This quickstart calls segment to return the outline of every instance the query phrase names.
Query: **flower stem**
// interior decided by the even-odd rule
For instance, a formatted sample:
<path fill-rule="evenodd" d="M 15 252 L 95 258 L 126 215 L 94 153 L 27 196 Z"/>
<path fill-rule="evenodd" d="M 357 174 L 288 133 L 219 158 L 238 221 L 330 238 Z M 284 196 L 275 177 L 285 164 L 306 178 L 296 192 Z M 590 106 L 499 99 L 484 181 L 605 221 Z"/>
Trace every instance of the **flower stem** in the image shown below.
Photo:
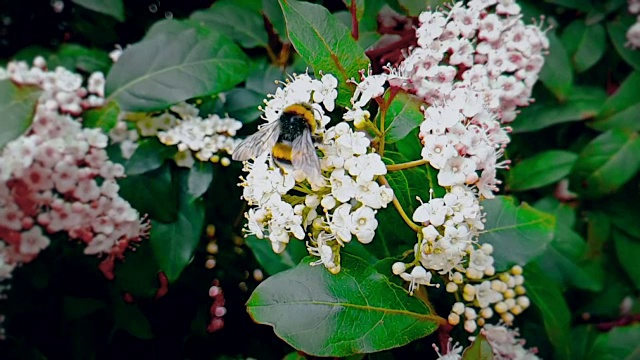
<path fill-rule="evenodd" d="M 427 164 L 430 162 L 428 160 L 420 159 L 422 160 L 409 161 L 411 162 L 396 164 L 386 165 L 387 171 L 395 171 L 407 169 Z"/>
<path fill-rule="evenodd" d="M 416 232 L 421 232 L 422 227 L 416 224 L 409 218 L 399 202 L 395 194 L 392 201 L 394 206 L 404 221 L 410 228 Z M 378 182 L 383 185 L 391 187 L 388 182 L 384 176 L 378 176 Z"/>

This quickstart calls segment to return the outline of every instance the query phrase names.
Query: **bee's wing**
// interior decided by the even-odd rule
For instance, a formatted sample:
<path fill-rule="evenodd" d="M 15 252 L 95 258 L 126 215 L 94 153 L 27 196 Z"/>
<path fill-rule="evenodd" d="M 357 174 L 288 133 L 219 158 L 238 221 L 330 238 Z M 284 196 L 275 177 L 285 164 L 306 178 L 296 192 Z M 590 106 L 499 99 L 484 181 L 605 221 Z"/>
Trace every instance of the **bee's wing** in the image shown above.
<path fill-rule="evenodd" d="M 296 138 L 292 143 L 292 162 L 294 169 L 303 171 L 311 183 L 320 184 L 324 183 L 321 173 L 320 163 L 312 139 L 311 134 L 309 129 L 305 129 L 302 135 Z"/>
<path fill-rule="evenodd" d="M 257 132 L 246 138 L 233 150 L 232 159 L 238 161 L 242 161 L 258 157 L 271 150 L 277 141 L 280 133 L 279 121 L 273 121 L 266 124 L 260 129 Z"/>

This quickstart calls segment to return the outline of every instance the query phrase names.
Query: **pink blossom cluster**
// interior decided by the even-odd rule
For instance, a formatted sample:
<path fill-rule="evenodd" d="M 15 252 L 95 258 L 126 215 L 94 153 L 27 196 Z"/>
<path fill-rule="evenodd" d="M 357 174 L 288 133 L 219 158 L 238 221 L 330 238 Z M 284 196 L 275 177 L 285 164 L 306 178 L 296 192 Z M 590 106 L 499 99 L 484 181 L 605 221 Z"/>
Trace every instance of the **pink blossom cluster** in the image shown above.
<path fill-rule="evenodd" d="M 82 86 L 82 77 L 61 68 L 49 73 L 42 58 L 37 58 L 32 69 L 24 63 L 10 63 L 7 69 L 10 79 L 20 86 L 27 84 L 39 86 L 43 91 L 37 103 L 32 125 L 24 135 L 8 143 L 0 154 L 0 249 L 0 279 L 9 278 L 14 267 L 31 261 L 51 243 L 48 234 L 63 232 L 71 239 L 78 240 L 86 245 L 85 254 L 105 254 L 100 268 L 107 278 L 113 278 L 114 260 L 122 258 L 126 249 L 147 235 L 149 225 L 129 203 L 118 195 L 119 187 L 115 179 L 124 176 L 124 167 L 110 161 L 105 150 L 109 138 L 99 129 L 82 128 L 81 123 L 71 115 L 79 115 L 87 107 L 103 103 L 104 77 L 99 72 L 90 76 L 87 90 Z"/>
<path fill-rule="evenodd" d="M 532 88 L 544 63 L 543 53 L 549 48 L 548 40 L 539 26 L 523 24 L 520 6 L 512 0 L 470 0 L 466 6 L 459 2 L 452 6 L 448 12 L 440 11 L 425 11 L 419 15 L 420 26 L 416 31 L 417 45 L 399 66 L 399 74 L 406 80 L 402 86 L 421 97 L 430 105 L 448 101 L 453 90 L 459 88 L 467 88 L 480 95 L 491 112 L 503 123 L 508 123 L 514 120 L 517 114 L 517 108 L 530 105 Z"/>
<path fill-rule="evenodd" d="M 628 0 L 628 10 L 630 14 L 637 15 L 636 21 L 628 30 L 626 34 L 627 42 L 625 45 L 633 49 L 640 49 L 640 0 Z"/>

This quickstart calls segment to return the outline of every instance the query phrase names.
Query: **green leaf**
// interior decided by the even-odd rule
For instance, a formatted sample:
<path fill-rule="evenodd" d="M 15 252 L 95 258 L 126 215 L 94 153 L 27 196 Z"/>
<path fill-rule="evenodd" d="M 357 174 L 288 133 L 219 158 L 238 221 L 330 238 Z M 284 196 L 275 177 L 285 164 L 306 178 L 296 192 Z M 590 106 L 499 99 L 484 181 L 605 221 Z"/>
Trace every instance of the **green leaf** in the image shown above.
<path fill-rule="evenodd" d="M 63 311 L 66 318 L 70 320 L 77 320 L 85 317 L 89 315 L 94 313 L 99 310 L 103 310 L 106 306 L 105 302 L 94 298 L 69 296 L 63 296 L 62 301 Z"/>
<path fill-rule="evenodd" d="M 605 1 L 598 1 L 592 2 L 593 7 L 586 16 L 585 20 L 587 24 L 594 24 L 599 22 L 603 20 L 611 13 L 616 11 L 623 6 L 627 5 L 627 0 L 607 0 Z"/>
<path fill-rule="evenodd" d="M 147 239 L 137 246 L 136 251 L 126 253 L 126 260 L 115 265 L 115 277 L 114 284 L 119 293 L 129 293 L 135 298 L 150 298 L 155 295 L 159 287 L 158 276 L 159 266 L 153 252 L 151 245 Z"/>
<path fill-rule="evenodd" d="M 497 271 L 503 271 L 515 264 L 524 266 L 532 259 L 544 252 L 553 238 L 556 221 L 554 216 L 537 210 L 525 203 L 516 206 L 515 199 L 510 197 L 499 196 L 494 199 L 480 202 L 486 213 L 485 231 L 481 233 L 479 239 L 480 243 L 490 243 L 494 248 L 493 256 L 495 260 L 495 267 Z"/>
<path fill-rule="evenodd" d="M 177 147 L 173 146 L 168 146 L 162 143 L 156 138 L 148 138 L 140 141 L 139 145 L 132 156 L 125 165 L 126 175 L 138 175 L 158 168 L 164 164 L 165 160 L 173 157 L 177 151 Z"/>
<path fill-rule="evenodd" d="M 580 87 L 576 86 L 562 103 L 552 100 L 537 102 L 530 106 L 523 109 L 515 122 L 511 124 L 514 133 L 520 133 L 540 130 L 544 128 L 562 123 L 580 121 L 592 118 L 599 112 L 607 98 L 606 94 L 602 89 L 598 88 Z"/>
<path fill-rule="evenodd" d="M 291 0 L 279 0 L 285 19 L 289 38 L 297 51 L 306 62 L 311 65 L 316 73 L 320 71 L 334 75 L 338 80 L 338 96 L 336 103 L 342 106 L 348 106 L 354 89 L 353 84 L 348 84 L 347 80 L 352 78 L 359 79 L 359 71 L 368 68 L 369 61 L 361 47 L 351 36 L 350 31 L 325 8 L 319 5 Z"/>
<path fill-rule="evenodd" d="M 118 104 L 112 100 L 111 102 L 107 103 L 101 107 L 90 109 L 82 113 L 82 123 L 84 127 L 93 128 L 101 128 L 106 134 L 117 124 L 120 111 Z"/>
<path fill-rule="evenodd" d="M 2 120 L 0 123 L 0 149 L 5 146 L 8 142 L 15 139 L 21 135 L 28 129 L 32 122 L 36 104 L 41 93 L 37 87 L 31 86 L 16 86 L 9 79 L 0 81 L 0 114 L 2 114 Z"/>
<path fill-rule="evenodd" d="M 569 174 L 578 156 L 577 154 L 571 152 L 558 150 L 549 150 L 544 152 L 539 153 L 532 157 L 524 160 L 515 165 L 509 172 L 509 181 L 507 185 L 510 191 L 520 191 L 538 188 L 544 186 L 555 183 L 565 177 Z"/>
<path fill-rule="evenodd" d="M 418 128 L 424 120 L 424 116 L 420 108 L 424 103 L 416 97 L 405 92 L 400 91 L 393 99 L 389 105 L 385 118 L 385 138 L 387 143 L 393 143 L 402 139 L 411 133 L 412 130 Z M 385 99 L 389 96 L 387 92 Z"/>
<path fill-rule="evenodd" d="M 604 54 L 606 47 L 606 36 L 604 27 L 599 24 L 588 25 L 581 19 L 572 22 L 563 32 L 561 38 L 563 44 L 570 55 L 574 68 L 578 72 L 583 72 L 597 63 Z"/>
<path fill-rule="evenodd" d="M 637 71 L 640 71 L 640 52 L 637 51 L 625 46 L 628 41 L 626 37 L 626 34 L 629 29 L 635 22 L 635 17 L 630 16 L 626 16 L 618 20 L 612 21 L 607 24 L 607 31 L 616 50 L 621 57 Z"/>
<path fill-rule="evenodd" d="M 604 285 L 604 274 L 601 261 L 594 259 L 588 259 L 588 248 L 586 243 L 582 236 L 571 229 L 558 219 L 557 225 L 554 238 L 549 245 L 548 249 L 534 260 L 541 269 L 554 281 L 562 286 L 568 285 L 578 288 L 596 292 L 601 291 Z"/>
<path fill-rule="evenodd" d="M 243 88 L 236 88 L 227 93 L 225 102 L 226 110 L 231 117 L 241 121 L 246 124 L 253 122 L 259 119 L 262 113 L 258 107 L 263 104 L 265 96 L 261 94 L 251 90 Z"/>
<path fill-rule="evenodd" d="M 546 56 L 544 65 L 540 73 L 540 81 L 561 101 L 565 100 L 571 91 L 573 84 L 573 71 L 569 57 L 564 47 L 561 42 L 553 32 L 547 32 L 547 36 L 549 40 L 549 55 Z"/>
<path fill-rule="evenodd" d="M 190 26 L 180 31 L 167 31 L 156 35 L 126 49 L 111 69 L 106 80 L 106 91 L 109 100 L 116 100 L 124 111 L 152 111 L 162 109 L 178 102 L 199 96 L 218 93 L 232 88 L 239 83 L 245 80 L 248 73 L 248 60 L 245 54 L 229 39 L 222 35 L 204 28 Z"/>
<path fill-rule="evenodd" d="M 307 258 L 296 267 L 271 277 L 258 286 L 247 303 L 247 309 L 255 322 L 272 325 L 276 334 L 292 346 L 310 355 L 340 357 L 361 353 L 370 353 L 401 346 L 434 332 L 438 328 L 437 318 L 422 301 L 408 295 L 404 289 L 391 283 L 362 260 L 347 254 L 342 255 L 342 272 L 333 275 L 321 266 L 310 266 L 311 258 Z"/>
<path fill-rule="evenodd" d="M 469 347 L 465 349 L 462 355 L 462 360 L 493 360 L 493 350 L 491 345 L 484 334 L 480 333 Z"/>
<path fill-rule="evenodd" d="M 611 97 L 609 97 L 596 117 L 596 121 L 590 125 L 597 129 L 604 130 L 614 128 L 621 123 L 625 124 L 631 123 L 630 127 L 635 129 L 638 117 L 635 112 L 640 104 L 640 100 L 637 95 L 637 89 L 640 88 L 640 71 L 635 71 L 625 79 L 625 80 Z"/>
<path fill-rule="evenodd" d="M 572 170 L 570 181 L 572 189 L 584 197 L 595 198 L 609 194 L 617 190 L 635 175 L 640 167 L 640 141 L 637 133 L 628 132 L 620 130 L 611 130 L 597 137 L 583 148 Z"/>
<path fill-rule="evenodd" d="M 191 169 L 189 170 L 187 184 L 188 182 L 188 193 L 192 199 L 196 199 L 203 195 L 209 187 L 213 179 L 214 174 L 214 170 L 212 162 L 205 162 L 197 161 Z"/>
<path fill-rule="evenodd" d="M 266 239 L 259 239 L 252 235 L 246 237 L 245 241 L 247 245 L 252 251 L 258 262 L 268 274 L 273 275 L 294 267 L 300 263 L 300 262 L 308 253 L 304 242 L 293 238 L 282 253 L 278 254 L 274 253 L 270 241 Z"/>
<path fill-rule="evenodd" d="M 154 337 L 149 320 L 140 310 L 136 304 L 130 304 L 126 303 L 120 299 L 116 299 L 113 304 L 114 316 L 114 325 L 115 329 L 121 329 L 140 339 L 153 339 Z"/>
<path fill-rule="evenodd" d="M 188 179 L 182 179 L 184 183 L 181 190 L 177 219 L 175 222 L 169 224 L 155 221 L 152 221 L 151 231 L 149 240 L 160 268 L 165 274 L 170 283 L 177 280 L 184 269 L 190 262 L 196 248 L 199 243 L 204 223 L 204 203 L 202 199 L 191 200 L 187 193 Z M 185 174 L 181 178 L 186 178 L 189 174 Z"/>
<path fill-rule="evenodd" d="M 388 172 L 385 176 L 393 190 L 396 197 L 409 217 L 411 217 L 416 208 L 420 205 L 416 199 L 416 195 L 425 201 L 429 200 L 429 182 L 427 173 L 420 166 L 408 169 Z M 386 151 L 383 160 L 387 165 L 394 164 L 405 163 L 409 161 L 400 153 L 390 151 Z"/>
<path fill-rule="evenodd" d="M 71 1 L 86 8 L 90 10 L 113 17 L 122 23 L 125 19 L 125 14 L 124 9 L 123 0 L 73 0 Z"/>
<path fill-rule="evenodd" d="M 263 18 L 261 14 L 262 0 L 218 0 L 208 9 L 194 12 L 189 18 L 199 22 L 205 26 L 223 33 L 240 44 L 243 48 L 264 47 L 268 47 L 268 36 L 265 30 Z"/>
<path fill-rule="evenodd" d="M 571 352 L 570 330 L 571 314 L 568 306 L 559 287 L 540 270 L 534 263 L 524 268 L 525 283 L 527 294 L 531 300 L 532 304 L 538 309 L 542 318 L 548 337 L 554 348 L 555 358 L 560 359 L 572 359 Z"/>
<path fill-rule="evenodd" d="M 57 52 L 52 54 L 47 57 L 47 65 L 49 69 L 54 69 L 59 66 L 65 67 L 70 70 L 77 70 L 89 73 L 97 71 L 107 72 L 113 63 L 109 57 L 107 52 L 101 49 L 89 48 L 76 44 L 62 44 Z"/>
<path fill-rule="evenodd" d="M 614 239 L 616 253 L 621 266 L 622 266 L 637 289 L 640 289 L 640 268 L 638 265 L 638 259 L 640 259 L 640 240 L 632 238 L 625 233 L 617 229 L 613 234 L 613 241 Z"/>
<path fill-rule="evenodd" d="M 632 360 L 637 359 L 640 352 L 640 323 L 627 326 L 614 327 L 611 331 L 599 335 L 596 339 L 586 359 L 597 359 L 610 360 L 623 359 Z"/>
<path fill-rule="evenodd" d="M 264 98 L 268 94 L 274 94 L 277 88 L 279 87 L 276 81 L 285 81 L 286 77 L 286 73 L 285 70 L 272 64 L 265 64 L 267 65 L 260 66 L 251 73 L 247 79 L 245 85 L 247 90 L 251 90 L 259 94 Z"/>
<path fill-rule="evenodd" d="M 172 178 L 169 164 L 165 163 L 164 165 L 157 169 L 142 174 L 124 177 L 118 180 L 120 187 L 120 195 L 142 214 L 147 214 L 153 219 L 165 222 L 174 222 L 177 216 L 178 198 L 176 190 L 172 183 Z M 159 199 L 163 200 L 160 207 L 158 203 Z"/>

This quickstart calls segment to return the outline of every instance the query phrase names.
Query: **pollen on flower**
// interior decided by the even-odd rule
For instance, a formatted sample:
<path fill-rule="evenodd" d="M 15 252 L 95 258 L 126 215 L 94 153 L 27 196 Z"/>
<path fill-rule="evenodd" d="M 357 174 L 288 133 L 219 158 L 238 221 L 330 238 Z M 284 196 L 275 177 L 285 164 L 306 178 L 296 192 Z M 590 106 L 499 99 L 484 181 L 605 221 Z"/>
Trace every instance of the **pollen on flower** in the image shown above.
<path fill-rule="evenodd" d="M 124 252 L 135 243 L 148 236 L 149 222 L 118 195 L 119 187 L 115 180 L 124 175 L 123 166 L 110 161 L 105 150 L 109 138 L 99 129 L 84 129 L 76 118 L 84 109 L 103 104 L 104 75 L 95 72 L 88 78 L 88 89 L 82 88 L 83 78 L 60 67 L 48 72 L 43 58 L 38 57 L 31 68 L 24 62 L 10 62 L 7 67 L 8 78 L 13 82 L 38 86 L 43 90 L 38 100 L 32 125 L 24 135 L 8 143 L 0 154 L 0 238 L 4 240 L 0 245 L 0 279 L 8 278 L 15 267 L 31 261 L 51 243 L 48 234 L 63 232 L 71 239 L 85 244 L 84 254 L 104 256 L 99 267 L 107 278 L 112 278 L 114 262 L 124 257 Z"/>

